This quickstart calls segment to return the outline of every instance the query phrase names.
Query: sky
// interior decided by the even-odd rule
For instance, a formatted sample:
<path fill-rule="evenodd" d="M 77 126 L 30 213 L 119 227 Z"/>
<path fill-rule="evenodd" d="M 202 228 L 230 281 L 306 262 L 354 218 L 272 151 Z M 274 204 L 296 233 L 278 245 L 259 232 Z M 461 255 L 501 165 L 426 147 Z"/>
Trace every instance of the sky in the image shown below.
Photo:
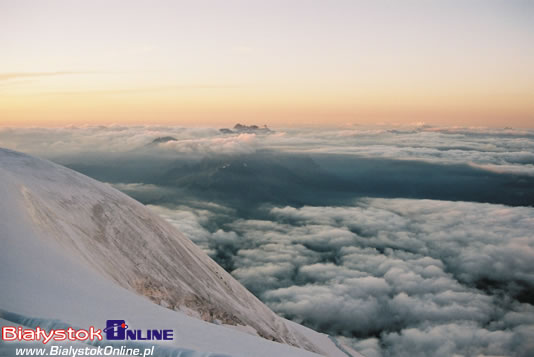
<path fill-rule="evenodd" d="M 226 126 L 239 122 L 280 126 L 340 126 L 350 124 L 408 124 L 422 122 L 434 125 L 509 127 L 534 127 L 534 2 L 521 0 L 499 1 L 317 1 L 163 1 L 29 1 L 0 0 L 0 126 L 58 126 L 88 124 L 146 124 Z"/>

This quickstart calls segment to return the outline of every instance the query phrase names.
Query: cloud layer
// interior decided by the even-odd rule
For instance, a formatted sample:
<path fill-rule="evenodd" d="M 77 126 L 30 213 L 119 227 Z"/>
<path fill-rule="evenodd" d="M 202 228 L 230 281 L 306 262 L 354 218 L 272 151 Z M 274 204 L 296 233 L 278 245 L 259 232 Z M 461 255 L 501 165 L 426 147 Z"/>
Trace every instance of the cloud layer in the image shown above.
<path fill-rule="evenodd" d="M 446 164 L 466 163 L 489 170 L 534 175 L 534 131 L 513 129 L 461 128 L 443 128 L 420 125 L 396 127 L 354 127 L 327 130 L 297 129 L 278 130 L 274 135 L 261 136 L 250 134 L 223 135 L 216 128 L 187 128 L 167 126 L 89 126 L 58 128 L 0 128 L 0 143 L 4 147 L 53 158 L 74 154 L 102 152 L 145 153 L 150 152 L 168 155 L 183 154 L 198 158 L 206 155 L 248 153 L 265 149 L 314 154 L 345 154 L 359 157 L 401 160 L 418 160 Z M 147 147 L 156 137 L 172 136 L 178 140 Z"/>
<path fill-rule="evenodd" d="M 199 224 L 192 228 L 191 223 L 207 217 L 199 211 L 186 218 L 181 210 L 152 207 L 207 250 L 214 257 L 226 257 L 226 268 L 274 310 L 294 320 L 328 333 L 352 337 L 356 348 L 370 356 L 449 356 L 453 354 L 472 355 L 510 355 L 525 356 L 532 352 L 534 332 L 534 235 L 534 209 L 475 203 L 395 199 L 364 199 L 349 207 L 282 207 L 270 209 L 271 220 L 248 220 L 238 219 L 211 233 Z"/>
<path fill-rule="evenodd" d="M 190 128 L 155 126 L 115 126 L 51 128 L 0 128 L 0 145 L 48 158 L 103 181 L 115 183 L 153 185 L 152 190 L 128 190 L 144 203 L 183 204 L 185 198 L 213 202 L 236 208 L 242 216 L 258 205 L 269 203 L 277 205 L 341 205 L 355 197 L 420 198 L 498 203 L 513 205 L 534 205 L 534 131 L 509 129 L 501 130 L 478 128 L 437 128 L 422 126 L 389 128 L 383 127 L 367 128 L 363 127 L 323 130 L 300 129 L 278 130 L 272 135 L 242 134 L 224 134 L 215 128 Z M 157 140 L 169 136 L 176 140 Z"/>

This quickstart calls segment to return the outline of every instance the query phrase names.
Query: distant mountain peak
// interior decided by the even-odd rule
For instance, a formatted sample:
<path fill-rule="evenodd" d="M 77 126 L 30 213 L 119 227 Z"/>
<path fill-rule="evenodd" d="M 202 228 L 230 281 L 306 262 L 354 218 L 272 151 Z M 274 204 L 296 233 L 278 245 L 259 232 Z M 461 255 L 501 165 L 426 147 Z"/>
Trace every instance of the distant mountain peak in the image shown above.
<path fill-rule="evenodd" d="M 268 128 L 266 124 L 261 127 L 257 125 L 245 125 L 238 123 L 232 128 L 234 129 L 222 128 L 221 127 L 220 132 L 224 134 L 246 133 L 265 134 L 269 134 L 274 133 L 274 131 Z"/>
<path fill-rule="evenodd" d="M 156 144 L 169 142 L 170 141 L 176 141 L 178 140 L 174 137 L 170 136 L 165 136 L 163 137 L 158 137 L 153 140 L 152 143 Z"/>

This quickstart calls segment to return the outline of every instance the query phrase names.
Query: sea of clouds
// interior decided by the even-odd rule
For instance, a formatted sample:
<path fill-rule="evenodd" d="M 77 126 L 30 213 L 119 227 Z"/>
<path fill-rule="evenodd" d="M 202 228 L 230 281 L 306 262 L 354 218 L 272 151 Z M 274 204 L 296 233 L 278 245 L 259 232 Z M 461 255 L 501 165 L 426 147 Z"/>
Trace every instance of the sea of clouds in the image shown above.
<path fill-rule="evenodd" d="M 291 319 L 330 334 L 353 337 L 354 346 L 367 356 L 398 356 L 505 355 L 528 356 L 534 349 L 534 309 L 532 298 L 534 275 L 534 210 L 530 207 L 511 207 L 481 203 L 396 199 L 364 199 L 349 207 L 283 207 L 270 209 L 271 220 L 237 220 L 212 233 L 203 228 L 202 220 L 208 219 L 205 213 L 182 209 L 152 208 L 188 235 L 213 256 L 232 267 L 232 274 L 273 309 Z"/>
<path fill-rule="evenodd" d="M 288 152 L 347 154 L 362 157 L 407 160 L 420 160 L 443 163 L 464 163 L 502 172 L 527 173 L 534 176 L 534 130 L 515 129 L 462 128 L 458 127 L 440 128 L 423 125 L 393 127 L 370 127 L 350 126 L 339 129 L 285 129 L 277 131 L 270 135 L 258 135 L 254 133 L 237 133 L 233 135 L 222 135 L 217 128 L 192 128 L 157 126 L 113 126 L 77 126 L 54 128 L 0 128 L 0 142 L 2 146 L 30 153 L 37 153 L 50 158 L 62 158 L 69 154 L 110 153 L 132 153 L 132 149 L 139 149 L 158 137 L 172 136 L 178 140 L 161 143 L 150 151 L 166 156 L 184 153 L 198 159 L 207 155 L 250 153 L 263 149 L 279 150 Z"/>
<path fill-rule="evenodd" d="M 349 127 L 337 129 L 286 129 L 265 136 L 253 133 L 222 134 L 215 128 L 192 128 L 133 126 L 0 129 L 0 146 L 46 157 L 111 184 L 143 202 L 182 231 L 277 313 L 316 329 L 345 339 L 366 356 L 420 356 L 533 355 L 534 347 L 534 131 L 509 129 L 467 128 L 438 128 L 419 125 L 392 127 Z M 153 143 L 155 138 L 169 136 L 177 140 Z"/>

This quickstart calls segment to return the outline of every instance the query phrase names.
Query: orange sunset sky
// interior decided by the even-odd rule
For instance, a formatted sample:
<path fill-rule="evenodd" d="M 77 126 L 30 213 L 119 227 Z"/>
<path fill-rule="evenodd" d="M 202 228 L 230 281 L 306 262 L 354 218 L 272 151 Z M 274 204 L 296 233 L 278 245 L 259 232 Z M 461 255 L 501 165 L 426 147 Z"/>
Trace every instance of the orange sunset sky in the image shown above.
<path fill-rule="evenodd" d="M 52 1 L 0 0 L 0 126 L 51 126 L 91 124 L 113 124 L 229 125 L 238 122 L 290 126 L 392 123 L 401 124 L 420 122 L 439 125 L 534 127 L 534 1 L 505 0 L 419 1 L 318 1 L 233 1 Z"/>

